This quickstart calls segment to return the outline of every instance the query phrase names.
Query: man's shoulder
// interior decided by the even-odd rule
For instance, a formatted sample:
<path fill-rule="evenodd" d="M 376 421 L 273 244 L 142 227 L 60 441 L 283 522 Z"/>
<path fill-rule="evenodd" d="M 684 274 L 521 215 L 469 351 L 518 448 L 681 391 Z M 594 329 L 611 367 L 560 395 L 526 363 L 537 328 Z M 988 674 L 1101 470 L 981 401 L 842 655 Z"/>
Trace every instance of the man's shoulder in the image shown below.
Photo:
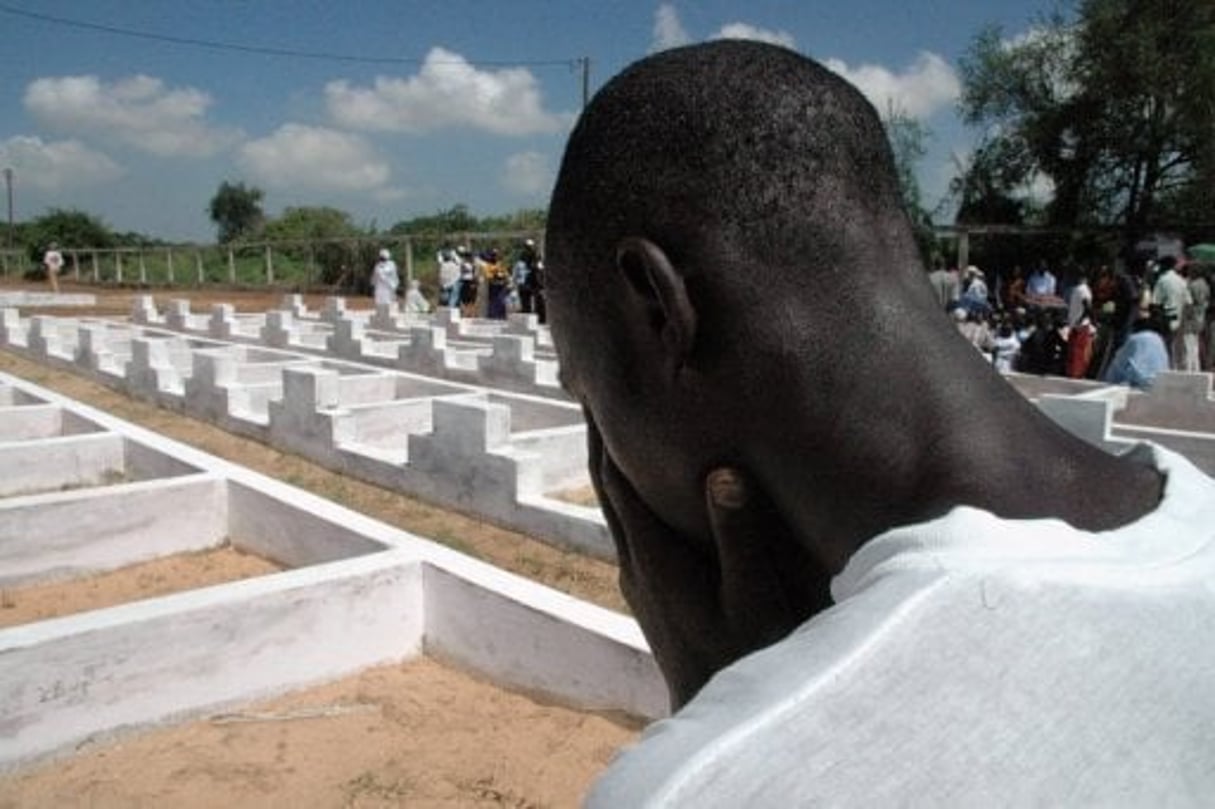
<path fill-rule="evenodd" d="M 1191 626 L 1189 610 L 1215 609 L 1215 594 L 1207 585 L 1215 566 L 1215 482 L 1177 455 L 1152 448 L 1158 468 L 1169 476 L 1159 508 L 1132 525 L 1099 536 L 1079 531 L 1058 520 L 1005 520 L 976 509 L 958 509 L 939 520 L 890 532 L 863 546 L 833 589 L 841 601 L 780 642 L 721 671 L 681 713 L 655 726 L 609 769 L 593 793 L 591 806 L 694 805 L 698 806 L 779 805 L 790 803 L 896 803 L 913 793 L 929 803 L 977 803 L 1025 789 L 1044 800 L 1070 793 L 1097 802 L 1121 795 L 1168 795 L 1185 785 L 1215 790 L 1215 744 L 1194 749 L 1195 730 L 1215 719 L 1215 693 L 1202 685 L 1215 662 L 1215 625 Z M 1100 741 L 1121 734 L 1150 740 L 1134 762 Z M 1163 713 L 1142 713 L 1141 700 L 1158 700 Z M 1162 595 L 1186 609 L 1162 608 Z M 1143 637 L 1143 643 L 1123 644 L 1127 636 Z M 1094 658 L 1093 647 L 1111 651 Z"/>

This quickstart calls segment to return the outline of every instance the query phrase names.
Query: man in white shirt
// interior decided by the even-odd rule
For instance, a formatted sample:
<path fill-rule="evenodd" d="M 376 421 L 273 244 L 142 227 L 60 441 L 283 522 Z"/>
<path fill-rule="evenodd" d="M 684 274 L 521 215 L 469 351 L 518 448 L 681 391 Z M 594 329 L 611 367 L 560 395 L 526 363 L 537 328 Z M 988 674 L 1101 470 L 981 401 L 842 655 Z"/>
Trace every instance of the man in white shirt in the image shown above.
<path fill-rule="evenodd" d="M 59 251 L 57 243 L 51 242 L 48 246 L 43 258 L 43 263 L 52 292 L 55 294 L 59 293 L 58 277 L 64 263 L 62 255 Z"/>
<path fill-rule="evenodd" d="M 437 255 L 440 290 L 439 305 L 454 308 L 459 306 L 460 261 L 456 249 L 445 247 Z"/>
<path fill-rule="evenodd" d="M 1160 261 L 1161 272 L 1152 288 L 1152 303 L 1160 306 L 1168 323 L 1169 337 L 1166 341 L 1169 348 L 1171 368 L 1178 369 L 1182 368 L 1182 342 L 1180 338 L 1180 327 L 1185 308 L 1192 304 L 1192 300 L 1187 281 L 1177 270 L 1177 259 L 1172 256 L 1165 256 Z"/>
<path fill-rule="evenodd" d="M 1167 452 L 1118 458 L 1086 444 L 1041 415 L 953 333 L 926 279 L 901 203 L 892 157 L 876 112 L 851 85 L 793 51 L 752 42 L 722 41 L 659 53 L 627 69 L 596 95 L 572 133 L 551 203 L 548 234 L 551 327 L 565 386 L 582 403 L 588 424 L 590 471 L 617 548 L 622 588 L 667 680 L 675 713 L 610 768 L 591 797 L 593 806 L 854 804 L 1035 802 L 1096 804 L 1212 794 L 1215 789 L 1215 690 L 1201 685 L 1215 667 L 1215 564 L 1210 563 L 1215 483 Z"/>
<path fill-rule="evenodd" d="M 1068 325 L 1073 328 L 1079 325 L 1083 319 L 1091 314 L 1093 296 L 1086 272 L 1081 271 L 1075 285 L 1070 291 L 1068 301 Z"/>

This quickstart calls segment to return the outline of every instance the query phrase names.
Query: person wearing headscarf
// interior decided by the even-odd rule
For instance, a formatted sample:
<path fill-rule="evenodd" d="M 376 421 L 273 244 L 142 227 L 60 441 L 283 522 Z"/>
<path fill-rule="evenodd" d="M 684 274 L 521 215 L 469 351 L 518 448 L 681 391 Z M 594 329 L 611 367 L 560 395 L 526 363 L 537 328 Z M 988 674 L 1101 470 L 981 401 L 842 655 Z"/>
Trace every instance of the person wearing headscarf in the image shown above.
<path fill-rule="evenodd" d="M 382 248 L 379 253 L 379 259 L 375 265 L 370 279 L 374 292 L 374 300 L 377 305 L 394 303 L 396 299 L 396 294 L 400 281 L 397 266 L 392 259 L 390 251 Z"/>

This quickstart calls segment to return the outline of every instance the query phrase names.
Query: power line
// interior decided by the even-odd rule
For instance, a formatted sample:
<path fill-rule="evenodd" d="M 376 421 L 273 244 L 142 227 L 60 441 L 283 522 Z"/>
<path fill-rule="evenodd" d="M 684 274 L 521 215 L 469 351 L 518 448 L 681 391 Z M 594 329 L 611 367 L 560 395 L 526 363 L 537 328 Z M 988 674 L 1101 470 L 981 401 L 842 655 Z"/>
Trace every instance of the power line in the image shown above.
<path fill-rule="evenodd" d="M 62 26 L 126 37 L 220 50 L 279 57 L 307 59 L 353 63 L 419 65 L 429 61 L 414 57 L 402 57 L 368 56 L 250 45 L 161 34 L 60 17 L 27 10 L 0 3 L 0 12 Z M 533 60 L 511 61 L 480 60 L 476 61 L 463 60 L 428 60 L 433 63 L 466 64 L 488 67 L 580 67 L 583 60 L 570 58 L 558 60 Z"/>

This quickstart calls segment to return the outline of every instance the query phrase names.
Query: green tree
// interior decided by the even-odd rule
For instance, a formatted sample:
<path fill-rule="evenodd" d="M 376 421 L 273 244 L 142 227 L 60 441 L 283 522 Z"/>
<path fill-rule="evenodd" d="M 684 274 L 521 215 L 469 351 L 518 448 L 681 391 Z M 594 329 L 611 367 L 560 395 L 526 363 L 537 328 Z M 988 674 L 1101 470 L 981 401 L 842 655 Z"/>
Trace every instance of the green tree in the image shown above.
<path fill-rule="evenodd" d="M 545 229 L 547 218 L 547 209 L 541 208 L 533 209 L 523 208 L 510 213 L 494 216 L 486 217 L 481 220 L 480 229 L 484 231 L 537 231 Z"/>
<path fill-rule="evenodd" d="M 120 247 L 149 247 L 162 246 L 168 244 L 164 240 L 141 233 L 133 231 L 115 232 L 113 235 L 114 245 Z"/>
<path fill-rule="evenodd" d="M 442 210 L 432 215 L 420 216 L 394 224 L 390 229 L 390 233 L 403 235 L 426 234 L 447 234 L 480 230 L 481 223 L 469 210 L 468 206 L 459 202 L 446 210 Z"/>
<path fill-rule="evenodd" d="M 1010 148 L 1010 141 L 1006 139 L 993 139 L 977 148 L 971 157 L 970 164 L 950 182 L 950 194 L 957 204 L 955 220 L 958 224 L 995 224 L 1018 225 L 1024 224 L 1032 210 L 1026 196 L 1013 191 L 1024 185 L 1029 173 L 1027 168 L 1019 164 L 1018 157 L 1024 151 Z"/>
<path fill-rule="evenodd" d="M 280 253 L 300 263 L 313 262 L 319 270 L 319 280 L 326 284 L 349 283 L 357 268 L 366 264 L 368 260 L 365 254 L 368 248 L 354 241 L 365 233 L 355 226 L 348 212 L 328 206 L 287 207 L 281 215 L 267 222 L 262 235 L 272 241 L 308 243 L 282 247 Z"/>
<path fill-rule="evenodd" d="M 217 235 L 220 243 L 226 243 L 256 234 L 263 224 L 264 216 L 261 206 L 264 191 L 252 186 L 247 186 L 243 183 L 231 183 L 224 180 L 209 203 L 208 214 L 217 227 Z"/>
<path fill-rule="evenodd" d="M 264 225 L 263 234 L 266 239 L 274 241 L 318 241 L 353 237 L 363 235 L 359 228 L 354 225 L 350 216 L 347 212 L 328 206 L 287 207 L 280 216 L 271 219 Z"/>
<path fill-rule="evenodd" d="M 891 106 L 882 120 L 892 150 L 904 208 L 912 225 L 915 237 L 922 256 L 926 261 L 930 259 L 935 247 L 932 216 L 924 204 L 922 191 L 917 174 L 917 168 L 927 151 L 926 144 L 931 132 L 918 120 Z"/>
<path fill-rule="evenodd" d="M 967 123 L 985 128 L 989 141 L 1002 144 L 990 156 L 1002 164 L 994 173 L 990 161 L 981 167 L 1006 184 L 1000 190 L 1009 191 L 1041 174 L 1050 179 L 1055 192 L 1046 210 L 1047 223 L 1062 225 L 1105 223 L 1125 225 L 1130 239 L 1163 222 L 1166 201 L 1187 199 L 1203 181 L 1202 165 L 1215 127 L 1215 4 L 1207 0 L 1077 0 L 1072 19 L 1057 14 L 1017 41 L 1005 40 L 999 28 L 987 28 L 976 37 L 961 64 L 963 85 L 962 112 Z"/>
<path fill-rule="evenodd" d="M 40 262 L 48 244 L 55 241 L 61 248 L 107 248 L 116 245 L 114 234 L 99 218 L 80 210 L 55 208 L 26 224 L 21 233 L 28 254 L 35 263 Z"/>
<path fill-rule="evenodd" d="M 505 231 L 539 231 L 545 228 L 547 217 L 547 209 L 519 209 L 511 213 L 478 217 L 470 211 L 467 205 L 459 203 L 450 208 L 430 215 L 424 215 L 397 222 L 388 231 L 394 235 L 413 235 L 448 236 L 461 233 Z"/>

